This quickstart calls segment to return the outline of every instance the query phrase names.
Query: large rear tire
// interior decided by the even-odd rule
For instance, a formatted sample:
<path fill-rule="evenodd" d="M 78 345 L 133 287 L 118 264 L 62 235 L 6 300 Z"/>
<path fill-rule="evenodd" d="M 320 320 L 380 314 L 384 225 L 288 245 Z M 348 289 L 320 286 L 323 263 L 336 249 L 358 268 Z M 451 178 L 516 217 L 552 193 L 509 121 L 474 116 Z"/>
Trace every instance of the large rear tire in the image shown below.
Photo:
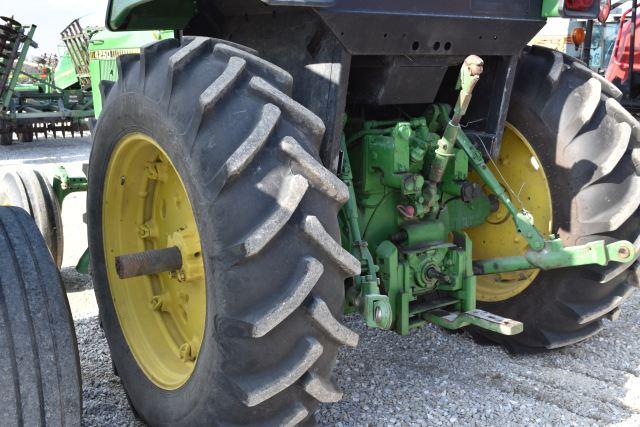
<path fill-rule="evenodd" d="M 0 311 L 0 413 L 2 425 L 13 426 L 51 425 L 70 426 L 80 426 L 82 412 L 80 366 L 73 323 L 67 300 L 59 273 L 33 220 L 21 209 L 14 207 L 0 207 Z"/>
<path fill-rule="evenodd" d="M 120 80 L 114 85 L 103 81 L 104 108 L 95 130 L 89 173 L 88 222 L 93 276 L 103 326 L 115 366 L 135 409 L 151 425 L 193 425 L 236 424 L 293 425 L 311 417 L 319 402 L 335 401 L 341 396 L 329 379 L 340 344 L 356 345 L 357 335 L 339 324 L 344 296 L 343 279 L 360 271 L 359 262 L 340 247 L 337 212 L 348 197 L 346 186 L 320 164 L 318 152 L 325 128 L 321 120 L 290 98 L 292 80 L 289 74 L 261 59 L 247 49 L 201 37 L 165 40 L 144 48 L 140 55 L 125 55 L 118 58 Z M 167 247 L 166 222 L 179 216 L 172 211 L 185 194 L 191 211 L 183 217 L 194 218 L 200 247 L 183 254 L 201 271 L 192 282 L 171 284 L 172 275 L 164 274 L 122 281 L 114 274 L 113 263 L 118 251 Z M 157 330 L 184 329 L 174 312 L 179 305 L 182 318 L 202 317 L 188 351 Z M 197 292 L 201 299 L 185 298 L 160 309 L 157 298 L 152 305 L 158 310 L 156 317 L 149 317 L 150 305 L 140 290 L 148 289 L 149 300 L 160 287 L 170 296 L 173 291 Z M 139 203 L 142 219 L 153 223 L 153 237 L 138 243 L 136 215 L 127 213 Z M 143 169 L 150 164 L 164 171 L 165 180 L 147 187 Z M 157 216 L 146 217 L 142 212 L 160 212 Z M 150 153 L 147 161 L 136 153 Z M 173 377 L 162 367 L 173 367 Z M 160 328 L 145 327 L 158 321 Z M 141 165 L 139 170 L 128 165 Z"/>
<path fill-rule="evenodd" d="M 548 180 L 553 210 L 553 229 L 567 245 L 578 245 L 597 240 L 630 240 L 640 250 L 640 216 L 638 210 L 640 199 L 640 125 L 616 100 L 621 94 L 614 86 L 577 61 L 558 52 L 540 47 L 532 47 L 523 52 L 516 78 L 508 120 L 534 149 Z M 585 340 L 603 329 L 603 318 L 616 319 L 620 305 L 639 284 L 640 267 L 637 261 L 631 264 L 613 264 L 605 268 L 589 266 L 542 272 L 520 293 L 505 300 L 480 303 L 481 308 L 524 322 L 525 328 L 521 334 L 509 337 L 473 330 L 515 352 L 531 352 L 562 347 Z M 538 202 L 526 199 L 527 187 L 521 190 L 524 206 Z"/>

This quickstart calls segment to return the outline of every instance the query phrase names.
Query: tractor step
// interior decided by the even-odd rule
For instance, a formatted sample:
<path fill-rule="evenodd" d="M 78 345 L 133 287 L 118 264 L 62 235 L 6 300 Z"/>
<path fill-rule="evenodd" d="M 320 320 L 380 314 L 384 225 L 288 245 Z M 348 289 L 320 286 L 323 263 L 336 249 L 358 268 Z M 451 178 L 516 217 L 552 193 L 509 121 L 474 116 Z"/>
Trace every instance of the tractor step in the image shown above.
<path fill-rule="evenodd" d="M 478 309 L 474 309 L 463 313 L 457 312 L 449 312 L 442 310 L 437 310 L 423 314 L 424 319 L 447 329 L 458 329 L 467 326 L 472 325 L 504 335 L 515 335 L 523 331 L 523 324 L 518 321 L 510 319 Z"/>

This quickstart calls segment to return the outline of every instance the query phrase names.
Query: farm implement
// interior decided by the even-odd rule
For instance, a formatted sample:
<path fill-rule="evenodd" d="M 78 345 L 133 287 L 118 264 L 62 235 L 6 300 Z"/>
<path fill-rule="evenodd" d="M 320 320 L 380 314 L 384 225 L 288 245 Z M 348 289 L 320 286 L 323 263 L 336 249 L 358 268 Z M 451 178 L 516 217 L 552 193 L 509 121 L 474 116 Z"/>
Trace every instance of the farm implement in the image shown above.
<path fill-rule="evenodd" d="M 37 47 L 34 37 L 36 29 L 36 25 L 24 26 L 12 18 L 0 17 L 0 92 L 0 145 L 11 145 L 14 133 L 24 142 L 32 141 L 35 135 L 47 137 L 50 131 L 55 138 L 59 132 L 63 137 L 68 133 L 72 136 L 77 132 L 81 134 L 87 127 L 86 120 L 94 117 L 90 85 L 64 89 L 57 86 L 50 68 L 43 66 L 40 74 L 36 75 L 24 72 L 24 66 L 30 47 Z M 85 35 L 75 20 L 75 26 L 66 28 L 63 34 L 63 40 L 74 59 L 86 56 Z M 18 83 L 21 77 L 27 77 L 31 83 L 27 84 Z M 81 62 L 73 62 L 77 67 Z"/>

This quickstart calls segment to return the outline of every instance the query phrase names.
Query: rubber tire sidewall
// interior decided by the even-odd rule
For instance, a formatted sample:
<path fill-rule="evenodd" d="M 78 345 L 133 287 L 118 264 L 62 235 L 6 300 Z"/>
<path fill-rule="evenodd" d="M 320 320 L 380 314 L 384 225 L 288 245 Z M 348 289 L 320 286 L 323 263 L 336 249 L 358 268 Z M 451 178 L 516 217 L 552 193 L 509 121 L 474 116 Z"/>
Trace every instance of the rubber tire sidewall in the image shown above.
<path fill-rule="evenodd" d="M 109 108 L 104 109 L 96 129 L 88 176 L 89 188 L 87 201 L 89 237 L 94 287 L 99 305 L 101 319 L 109 344 L 112 356 L 137 411 L 153 424 L 166 425 L 177 423 L 199 425 L 206 419 L 190 419 L 190 415 L 198 405 L 208 402 L 215 396 L 218 400 L 224 393 L 217 389 L 215 380 L 218 363 L 217 347 L 214 336 L 216 312 L 212 269 L 204 259 L 207 300 L 205 334 L 194 371 L 185 384 L 177 390 L 166 391 L 152 383 L 138 365 L 123 334 L 111 296 L 104 258 L 102 223 L 102 211 L 104 182 L 109 160 L 119 140 L 127 134 L 134 132 L 141 132 L 153 138 L 166 153 L 173 163 L 184 184 L 195 213 L 199 205 L 195 187 L 189 174 L 190 168 L 184 161 L 189 155 L 179 134 L 160 107 L 138 93 L 125 93 L 109 99 Z M 156 402 L 152 407 L 166 409 L 166 413 L 151 413 L 147 409 L 147 402 Z M 205 236 L 213 231 L 203 229 L 199 216 L 195 215 L 200 236 Z M 203 253 L 207 253 L 205 247 L 207 239 L 202 239 Z M 132 116 L 130 112 L 137 112 L 138 116 Z M 208 392 L 212 397 L 205 397 Z"/>

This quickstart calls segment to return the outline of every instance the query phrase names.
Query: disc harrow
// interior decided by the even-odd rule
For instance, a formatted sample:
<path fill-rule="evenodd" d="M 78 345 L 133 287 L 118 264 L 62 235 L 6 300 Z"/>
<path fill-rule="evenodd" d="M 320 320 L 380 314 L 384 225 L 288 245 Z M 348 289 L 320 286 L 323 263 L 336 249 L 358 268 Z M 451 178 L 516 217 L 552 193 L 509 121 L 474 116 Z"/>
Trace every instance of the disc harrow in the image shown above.
<path fill-rule="evenodd" d="M 36 25 L 24 26 L 14 19 L 0 16 L 0 145 L 11 145 L 14 133 L 22 142 L 29 142 L 40 135 L 46 139 L 50 136 L 56 138 L 59 134 L 64 138 L 68 134 L 73 137 L 78 132 L 81 136 L 88 128 L 87 119 L 94 117 L 93 102 L 90 89 L 83 80 L 78 82 L 79 88 L 62 89 L 57 86 L 46 69 L 38 77 L 28 73 L 23 68 L 30 47 L 38 47 L 33 38 L 36 29 Z M 76 22 L 74 37 L 81 35 L 81 27 Z M 29 84 L 18 83 L 21 76 L 30 80 Z"/>

